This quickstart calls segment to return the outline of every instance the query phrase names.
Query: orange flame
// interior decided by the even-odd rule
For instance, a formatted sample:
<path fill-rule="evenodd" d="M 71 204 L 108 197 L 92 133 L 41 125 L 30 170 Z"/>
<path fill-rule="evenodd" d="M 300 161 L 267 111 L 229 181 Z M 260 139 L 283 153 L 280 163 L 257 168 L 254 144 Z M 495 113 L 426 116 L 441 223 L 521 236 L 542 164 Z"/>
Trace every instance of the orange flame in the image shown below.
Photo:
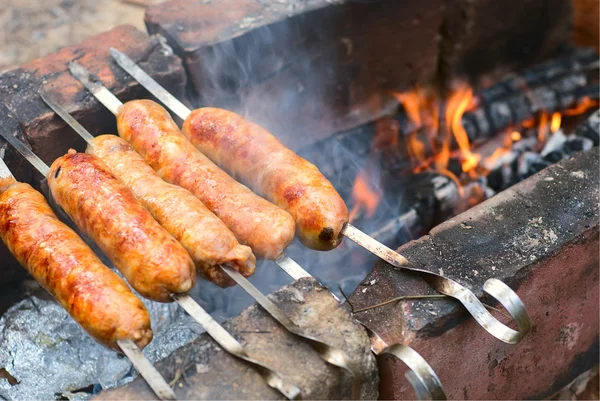
<path fill-rule="evenodd" d="M 550 131 L 553 133 L 559 130 L 561 126 L 561 114 L 557 112 L 553 113 L 553 114 L 551 118 Z"/>
<path fill-rule="evenodd" d="M 512 141 L 515 142 L 520 141 L 522 137 L 520 132 L 516 131 L 513 131 L 510 135 Z"/>
<path fill-rule="evenodd" d="M 417 128 L 421 126 L 421 112 L 423 100 L 423 94 L 421 90 L 417 87 L 414 91 L 401 93 L 393 93 L 393 94 L 401 105 L 402 105 L 409 119 L 414 123 Z"/>
<path fill-rule="evenodd" d="M 587 110 L 598 105 L 598 100 L 592 100 L 589 96 L 585 96 L 576 106 L 570 109 L 564 111 L 563 114 L 567 116 L 574 116 L 582 114 Z"/>
<path fill-rule="evenodd" d="M 350 212 L 349 217 L 350 222 L 354 221 L 363 211 L 366 212 L 366 218 L 369 218 L 373 216 L 381 199 L 381 192 L 372 188 L 369 184 L 369 180 L 365 173 L 361 171 L 357 174 L 352 191 L 352 197 L 354 202 L 354 206 Z"/>
<path fill-rule="evenodd" d="M 540 116 L 537 138 L 538 138 L 538 142 L 541 144 L 545 143 L 546 139 L 548 135 L 548 115 L 546 112 L 542 112 Z"/>
<path fill-rule="evenodd" d="M 468 172 L 477 166 L 480 160 L 480 156 L 472 153 L 470 147 L 468 136 L 463 126 L 461 121 L 465 111 L 472 107 L 473 99 L 472 89 L 468 87 L 463 86 L 450 97 L 446 110 L 446 129 L 450 129 L 456 140 L 463 157 L 462 168 L 464 172 Z"/>

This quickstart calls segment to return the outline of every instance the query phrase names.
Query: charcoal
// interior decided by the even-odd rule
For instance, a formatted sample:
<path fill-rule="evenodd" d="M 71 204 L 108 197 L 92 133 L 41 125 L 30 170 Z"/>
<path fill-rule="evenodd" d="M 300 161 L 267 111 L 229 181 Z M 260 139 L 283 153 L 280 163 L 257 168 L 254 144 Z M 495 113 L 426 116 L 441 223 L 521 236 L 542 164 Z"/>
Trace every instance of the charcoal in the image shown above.
<path fill-rule="evenodd" d="M 565 155 L 569 156 L 577 152 L 591 149 L 594 146 L 592 140 L 584 137 L 574 137 L 566 141 L 562 148 Z"/>
<path fill-rule="evenodd" d="M 556 92 L 551 89 L 547 87 L 539 87 L 526 94 L 528 97 L 532 106 L 531 112 L 535 114 L 541 112 L 552 112 L 557 110 L 559 103 L 558 98 Z"/>
<path fill-rule="evenodd" d="M 555 150 L 550 152 L 543 157 L 544 159 L 545 160 L 551 163 L 555 163 L 563 159 L 563 154 L 562 152 L 558 150 Z"/>
<path fill-rule="evenodd" d="M 587 138 L 591 140 L 594 146 L 598 146 L 600 143 L 600 109 L 594 113 L 587 119 L 585 123 L 581 124 L 575 131 L 575 135 Z"/>
<path fill-rule="evenodd" d="M 513 122 L 518 123 L 531 119 L 533 115 L 530 108 L 530 105 L 525 96 L 514 96 L 507 100 L 512 114 Z"/>
<path fill-rule="evenodd" d="M 491 124 L 494 128 L 494 132 L 499 132 L 513 123 L 511 112 L 508 102 L 493 102 L 489 107 L 489 113 Z"/>
<path fill-rule="evenodd" d="M 547 167 L 551 164 L 551 163 L 544 159 L 540 154 L 532 152 L 525 152 L 519 157 L 518 162 L 518 175 L 519 181 L 525 179 Z"/>

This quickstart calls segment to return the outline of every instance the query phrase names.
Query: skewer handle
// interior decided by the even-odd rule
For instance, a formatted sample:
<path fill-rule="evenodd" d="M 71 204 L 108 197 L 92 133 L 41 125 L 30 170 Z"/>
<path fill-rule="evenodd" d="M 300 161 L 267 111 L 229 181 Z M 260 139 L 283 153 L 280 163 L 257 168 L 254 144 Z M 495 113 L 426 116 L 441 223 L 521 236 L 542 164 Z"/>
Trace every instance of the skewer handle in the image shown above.
<path fill-rule="evenodd" d="M 493 336 L 506 343 L 517 344 L 531 329 L 531 320 L 522 301 L 514 291 L 500 280 L 490 279 L 485 282 L 483 289 L 505 307 L 517 324 L 518 330 L 514 330 L 502 323 L 490 313 L 472 291 L 453 280 L 427 270 L 415 268 L 406 258 L 348 223 L 341 232 L 344 236 L 396 267 L 419 272 L 423 277 L 434 289 L 443 294 L 459 300 L 480 326 Z"/>
<path fill-rule="evenodd" d="M 129 359 L 158 397 L 162 400 L 176 400 L 175 394 L 169 385 L 132 340 L 119 340 L 117 342 L 122 351 Z"/>

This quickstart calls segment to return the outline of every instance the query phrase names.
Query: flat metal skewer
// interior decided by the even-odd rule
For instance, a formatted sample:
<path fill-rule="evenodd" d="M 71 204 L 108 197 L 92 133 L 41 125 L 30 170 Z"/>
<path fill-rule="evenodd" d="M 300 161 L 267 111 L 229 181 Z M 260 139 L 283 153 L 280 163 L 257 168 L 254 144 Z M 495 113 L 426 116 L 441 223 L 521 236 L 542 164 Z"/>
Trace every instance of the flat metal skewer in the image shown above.
<path fill-rule="evenodd" d="M 150 363 L 136 344 L 130 340 L 119 340 L 117 343 L 125 355 L 129 358 L 131 362 L 159 398 L 163 400 L 176 400 L 176 396 L 171 388 L 155 367 Z M 8 142 L 43 175 L 46 176 L 49 168 L 41 159 L 22 142 L 17 138 L 9 133 L 0 130 L 0 135 Z M 12 175 L 2 160 L 2 163 L 10 175 Z M 2 174 L 6 174 L 5 170 Z"/>
<path fill-rule="evenodd" d="M 361 379 L 357 369 L 353 368 L 353 364 L 350 358 L 340 349 L 331 346 L 305 333 L 302 329 L 291 322 L 284 313 L 245 278 L 235 270 L 223 264 L 222 268 L 230 277 L 252 297 L 276 320 L 292 333 L 307 340 L 319 353 L 326 362 L 344 369 L 355 377 L 355 383 Z M 73 76 L 81 82 L 94 96 L 99 101 L 116 114 L 119 108 L 122 104 L 110 91 L 99 82 L 92 80 L 90 73 L 82 66 L 75 62 L 69 62 L 69 69 Z"/>
<path fill-rule="evenodd" d="M 185 120 L 191 112 L 189 108 L 182 103 L 167 91 L 126 55 L 111 47 L 110 52 L 112 56 L 121 67 L 164 104 L 183 120 Z M 435 399 L 445 399 L 444 390 L 432 369 L 420 355 L 409 347 L 402 345 L 398 345 L 403 349 L 407 349 L 413 352 L 419 358 L 413 357 L 410 364 L 406 364 L 412 369 L 407 375 L 407 377 L 415 389 L 419 399 L 426 399 L 428 395 Z M 314 278 L 291 258 L 282 252 L 274 261 L 277 265 L 295 280 L 306 277 Z M 393 345 L 387 353 L 396 357 L 405 362 L 403 358 L 410 351 L 400 354 Z M 431 373 L 436 380 L 430 379 L 431 375 L 427 375 Z M 331 293 L 335 298 L 339 301 L 335 294 Z M 263 295 L 256 290 L 258 294 Z"/>
<path fill-rule="evenodd" d="M 499 280 L 490 278 L 484 285 L 484 290 L 498 300 L 508 311 L 517 323 L 518 331 L 513 330 L 500 322 L 489 312 L 471 291 L 455 281 L 429 271 L 416 268 L 404 257 L 348 223 L 343 229 L 342 234 L 360 246 L 386 261 L 394 266 L 420 272 L 425 275 L 426 279 L 435 289 L 441 293 L 459 300 L 480 325 L 493 336 L 507 343 L 516 344 L 531 330 L 531 322 L 523 302 L 512 289 Z M 185 120 L 191 112 L 188 108 L 160 85 L 127 56 L 112 47 L 109 52 L 119 65 L 150 92 L 182 119 Z M 290 258 L 282 254 L 275 262 L 294 279 L 305 277 L 309 274 Z"/>
<path fill-rule="evenodd" d="M 365 233 L 348 223 L 347 223 L 342 231 L 342 234 L 362 247 L 394 266 L 418 272 L 422 274 L 427 282 L 440 293 L 457 299 L 483 328 L 499 340 L 511 344 L 517 344 L 531 329 L 531 320 L 522 301 L 514 291 L 500 280 L 492 278 L 485 281 L 483 289 L 503 305 L 517 324 L 518 331 L 513 330 L 496 319 L 485 307 L 472 291 L 453 280 L 430 271 L 415 267 L 403 256 L 377 241 Z"/>
<path fill-rule="evenodd" d="M 243 346 L 228 332 L 218 323 L 192 298 L 188 295 L 180 294 L 172 294 L 171 296 L 196 322 L 200 324 L 213 339 L 227 351 L 237 357 L 253 365 L 265 380 L 269 386 L 279 391 L 289 399 L 296 399 L 300 395 L 301 391 L 297 386 L 288 382 L 274 369 L 250 357 L 246 352 Z M 41 97 L 48 106 L 54 111 L 75 131 L 90 145 L 93 145 L 93 136 L 59 104 L 44 94 L 40 93 Z"/>

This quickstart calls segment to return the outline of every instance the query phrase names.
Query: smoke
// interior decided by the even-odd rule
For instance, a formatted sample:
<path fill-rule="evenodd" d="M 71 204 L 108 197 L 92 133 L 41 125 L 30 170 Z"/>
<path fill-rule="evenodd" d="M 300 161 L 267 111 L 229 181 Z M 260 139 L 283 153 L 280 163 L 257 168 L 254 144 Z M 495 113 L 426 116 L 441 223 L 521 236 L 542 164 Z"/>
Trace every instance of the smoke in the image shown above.
<path fill-rule="evenodd" d="M 197 92 L 194 102 L 197 107 L 206 106 L 225 108 L 263 126 L 283 143 L 316 165 L 331 182 L 351 209 L 353 184 L 357 174 L 362 171 L 368 172 L 368 180 L 378 187 L 382 179 L 378 160 L 369 157 L 375 125 L 371 124 L 331 137 L 343 127 L 356 127 L 361 118 L 372 113 L 362 113 L 363 109 L 355 106 L 363 94 L 350 84 L 357 73 L 348 67 L 356 49 L 354 39 L 344 36 L 338 24 L 341 7 L 327 6 L 317 11 L 306 11 L 317 5 L 322 8 L 323 1 L 306 1 L 284 0 L 268 7 L 287 7 L 293 16 L 268 25 L 262 20 L 245 19 L 240 25 L 256 27 L 233 39 L 199 50 L 188 66 L 190 75 Z M 285 252 L 319 280 L 340 296 L 337 286 L 341 285 L 347 293 L 352 292 L 368 273 L 377 259 L 349 241 L 345 241 L 339 248 L 328 252 L 319 252 L 308 249 L 295 240 Z M 197 283 L 195 295 L 211 307 L 211 313 L 218 318 L 225 318 L 235 315 L 252 301 L 239 287 L 221 289 L 209 283 Z M 251 281 L 263 292 L 270 293 L 293 280 L 272 262 L 262 261 Z M 369 232 L 390 220 L 390 213 L 395 217 L 399 215 L 400 198 L 381 200 L 385 212 L 361 221 L 367 224 L 360 228 Z"/>

